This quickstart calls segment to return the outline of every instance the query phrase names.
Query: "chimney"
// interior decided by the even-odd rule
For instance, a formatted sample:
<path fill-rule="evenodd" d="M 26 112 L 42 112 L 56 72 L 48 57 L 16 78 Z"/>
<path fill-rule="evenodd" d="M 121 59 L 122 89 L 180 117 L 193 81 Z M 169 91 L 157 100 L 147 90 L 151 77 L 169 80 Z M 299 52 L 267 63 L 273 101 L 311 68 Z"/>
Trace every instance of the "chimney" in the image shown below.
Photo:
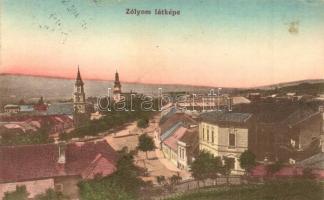
<path fill-rule="evenodd" d="M 65 164 L 66 160 L 65 154 L 66 144 L 65 142 L 62 142 L 58 144 L 59 153 L 58 164 Z"/>

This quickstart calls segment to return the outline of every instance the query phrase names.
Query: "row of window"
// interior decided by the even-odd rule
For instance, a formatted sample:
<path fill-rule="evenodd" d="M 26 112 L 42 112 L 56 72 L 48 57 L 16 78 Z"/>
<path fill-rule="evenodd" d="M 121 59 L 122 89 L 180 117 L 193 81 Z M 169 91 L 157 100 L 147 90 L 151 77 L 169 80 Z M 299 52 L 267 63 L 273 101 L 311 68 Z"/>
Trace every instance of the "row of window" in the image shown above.
<path fill-rule="evenodd" d="M 183 159 L 185 158 L 185 152 L 183 148 L 179 148 L 179 156 L 182 160 Z"/>
<path fill-rule="evenodd" d="M 206 135 L 205 132 L 205 128 L 203 125 L 202 132 L 202 139 L 205 141 L 210 142 L 210 136 L 211 138 L 211 142 L 214 143 L 214 130 L 212 127 L 211 131 L 211 133 L 210 135 L 209 128 L 207 125 Z M 228 140 L 229 142 L 229 147 L 235 147 L 236 143 L 236 134 L 237 130 L 234 128 L 229 128 Z"/>

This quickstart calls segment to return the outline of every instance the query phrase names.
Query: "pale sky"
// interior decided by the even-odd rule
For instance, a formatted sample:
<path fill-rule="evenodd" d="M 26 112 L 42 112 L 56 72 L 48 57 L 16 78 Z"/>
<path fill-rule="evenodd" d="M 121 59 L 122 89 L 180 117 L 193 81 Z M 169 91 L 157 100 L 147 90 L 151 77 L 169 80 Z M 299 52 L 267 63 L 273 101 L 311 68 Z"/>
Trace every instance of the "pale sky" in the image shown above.
<path fill-rule="evenodd" d="M 290 0 L 286 1 L 276 0 L 154 0 L 59 0 L 53 1 L 31 0 L 1 0 L 1 60 L 0 73 L 15 73 L 67 77 L 75 77 L 77 66 L 80 65 L 82 78 L 113 80 L 116 69 L 120 72 L 121 81 L 128 82 L 155 83 L 172 83 L 229 87 L 248 87 L 306 79 L 324 79 L 324 0 Z M 160 16 L 150 15 L 136 16 L 124 14 L 127 8 L 155 10 L 161 8 L 180 10 L 180 16 Z"/>

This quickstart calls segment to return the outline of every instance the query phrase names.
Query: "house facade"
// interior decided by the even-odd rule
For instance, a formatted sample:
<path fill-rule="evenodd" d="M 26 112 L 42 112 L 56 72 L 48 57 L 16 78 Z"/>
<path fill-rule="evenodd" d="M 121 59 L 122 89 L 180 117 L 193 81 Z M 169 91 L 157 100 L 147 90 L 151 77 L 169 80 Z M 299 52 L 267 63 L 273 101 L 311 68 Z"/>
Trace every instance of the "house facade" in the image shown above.
<path fill-rule="evenodd" d="M 20 112 L 20 106 L 18 105 L 13 105 L 9 104 L 4 106 L 4 111 L 7 113 L 16 113 Z"/>
<path fill-rule="evenodd" d="M 190 164 L 194 155 L 197 151 L 198 147 L 198 122 L 192 118 L 188 115 L 183 113 L 173 113 L 173 114 L 164 118 L 160 123 L 159 129 L 155 132 L 157 136 L 159 145 L 165 157 L 169 160 L 176 166 L 181 169 L 189 169 Z"/>
<path fill-rule="evenodd" d="M 231 160 L 232 166 L 232 173 L 236 174 L 240 174 L 244 172 L 244 170 L 240 168 L 239 158 L 242 153 L 249 148 L 249 136 L 252 129 L 249 125 L 249 121 L 253 115 L 246 113 L 237 113 L 225 112 L 213 111 L 215 112 L 206 113 L 201 116 L 201 121 L 199 125 L 199 150 L 208 152 L 223 159 L 227 158 Z"/>
<path fill-rule="evenodd" d="M 16 185 L 25 185 L 29 194 L 29 198 L 32 198 L 38 194 L 43 193 L 50 188 L 69 196 L 73 199 L 78 199 L 78 190 L 77 183 L 83 179 L 92 179 L 97 175 L 107 176 L 116 171 L 117 154 L 105 140 L 93 142 L 80 142 L 65 144 L 51 144 L 31 145 L 9 146 L 0 146 L 0 200 L 3 197 L 5 192 L 15 191 Z"/>
<path fill-rule="evenodd" d="M 192 126 L 187 129 L 185 133 L 177 142 L 177 155 L 178 153 L 177 160 L 177 166 L 180 170 L 181 169 L 189 171 L 190 170 L 190 166 L 196 156 L 198 155 L 199 151 L 199 137 L 198 126 Z"/>

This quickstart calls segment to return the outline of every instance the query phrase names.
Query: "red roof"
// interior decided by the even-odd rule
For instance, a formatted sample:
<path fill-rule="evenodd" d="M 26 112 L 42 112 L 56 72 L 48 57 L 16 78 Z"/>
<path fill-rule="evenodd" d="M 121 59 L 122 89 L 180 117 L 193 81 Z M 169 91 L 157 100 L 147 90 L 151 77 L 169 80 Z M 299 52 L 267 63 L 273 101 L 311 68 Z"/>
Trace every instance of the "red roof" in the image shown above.
<path fill-rule="evenodd" d="M 46 111 L 48 109 L 47 105 L 43 104 L 36 104 L 35 106 L 34 104 L 34 109 L 37 111 Z"/>
<path fill-rule="evenodd" d="M 198 122 L 190 117 L 190 116 L 184 113 L 175 113 L 175 114 L 168 118 L 160 122 L 161 133 L 163 133 L 169 129 L 174 125 L 179 122 L 183 122 L 184 125 L 189 125 L 198 124 Z"/>
<path fill-rule="evenodd" d="M 43 126 L 49 127 L 54 126 L 60 124 L 72 124 L 73 126 L 73 119 L 66 115 L 41 115 L 37 116 L 14 116 L 4 117 L 0 119 L 1 121 L 8 122 L 24 122 L 29 123 L 35 121 L 37 121 Z"/>
<path fill-rule="evenodd" d="M 66 145 L 65 152 L 66 161 L 65 164 L 58 164 L 59 152 L 59 148 L 58 144 L 27 145 L 17 146 L 6 146 L 0 147 L 0 182 L 15 182 L 19 181 L 40 179 L 44 178 L 61 176 L 76 175 L 81 176 L 84 178 L 92 178 L 97 174 L 108 175 L 114 172 L 116 168 L 117 154 L 106 141 L 98 141 L 100 142 L 72 143 Z"/>

